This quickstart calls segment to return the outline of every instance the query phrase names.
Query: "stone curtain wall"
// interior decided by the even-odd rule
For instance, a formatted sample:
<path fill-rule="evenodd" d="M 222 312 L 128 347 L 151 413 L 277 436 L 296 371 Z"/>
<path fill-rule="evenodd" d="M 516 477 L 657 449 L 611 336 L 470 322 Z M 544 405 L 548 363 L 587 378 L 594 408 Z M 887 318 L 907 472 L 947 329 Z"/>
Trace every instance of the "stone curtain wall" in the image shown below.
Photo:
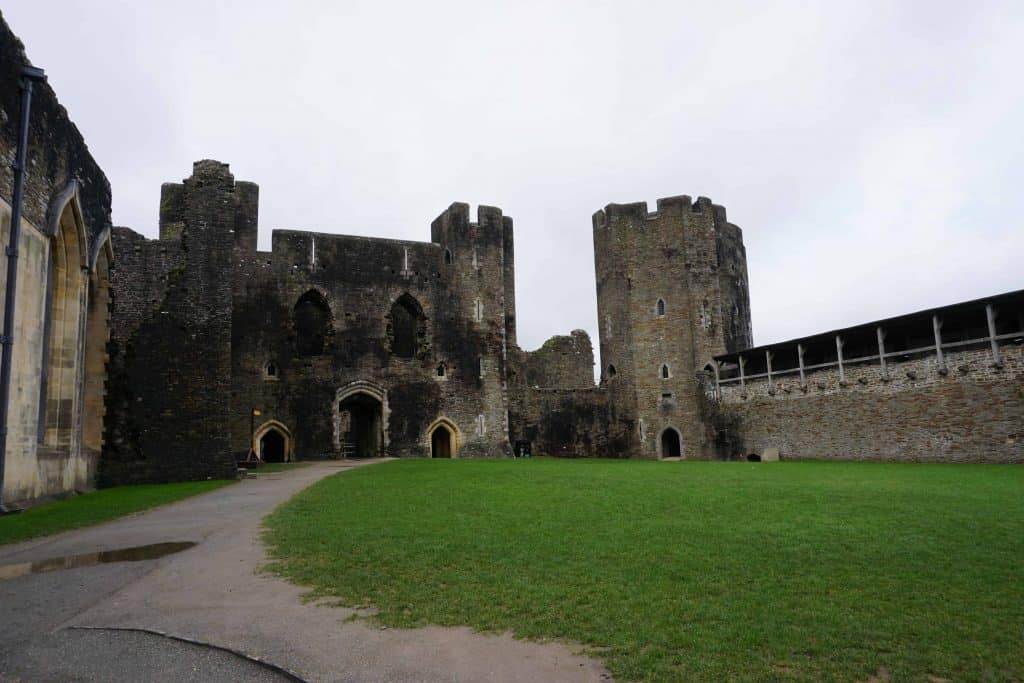
<path fill-rule="evenodd" d="M 994 367 L 989 349 L 945 353 L 947 372 L 942 374 L 934 355 L 901 362 L 889 362 L 887 380 L 878 365 L 857 365 L 845 368 L 845 382 L 840 383 L 838 367 L 807 372 L 806 393 L 800 388 L 799 378 L 789 375 L 774 380 L 772 389 L 765 378 L 746 382 L 745 388 L 734 382 L 721 386 L 719 411 L 734 418 L 738 433 L 730 436 L 743 445 L 741 453 L 720 453 L 724 458 L 763 453 L 766 448 L 777 448 L 783 459 L 877 460 L 917 462 L 1024 462 L 1024 345 L 1008 344 L 1001 346 L 1002 367 Z"/>
<path fill-rule="evenodd" d="M 521 374 L 517 379 L 529 387 L 580 389 L 594 388 L 593 370 L 594 362 L 593 348 L 588 334 L 583 330 L 574 330 L 568 335 L 559 335 L 549 338 L 537 351 L 521 352 L 520 368 L 517 372 Z"/>

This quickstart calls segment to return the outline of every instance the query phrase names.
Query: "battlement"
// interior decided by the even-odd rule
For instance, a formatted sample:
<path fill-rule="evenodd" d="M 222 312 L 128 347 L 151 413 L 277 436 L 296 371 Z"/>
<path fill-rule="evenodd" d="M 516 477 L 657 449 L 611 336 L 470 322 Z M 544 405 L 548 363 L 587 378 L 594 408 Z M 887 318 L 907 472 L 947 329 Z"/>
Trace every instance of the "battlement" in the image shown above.
<path fill-rule="evenodd" d="M 205 196 L 209 192 L 230 194 L 236 207 L 236 242 L 247 252 L 255 252 L 257 231 L 259 187 L 255 182 L 236 181 L 228 164 L 210 159 L 194 161 L 192 175 L 179 183 L 162 183 L 159 222 L 161 240 L 180 240 L 189 210 L 188 205 L 201 195 Z M 213 198 L 203 201 L 218 201 Z"/>
<path fill-rule="evenodd" d="M 502 209 L 493 206 L 478 205 L 476 215 L 476 221 L 470 221 L 470 205 L 462 202 L 454 202 L 431 222 L 431 242 L 441 243 L 447 240 L 446 234 L 453 230 L 486 229 L 500 228 L 506 231 L 510 231 L 513 223 L 512 218 L 504 215 Z"/>
<path fill-rule="evenodd" d="M 698 214 L 704 214 L 709 210 L 713 213 L 715 222 L 726 223 L 726 211 L 723 206 L 713 204 L 711 199 L 700 195 L 695 202 L 689 195 L 680 195 L 656 199 L 656 208 L 654 212 L 649 211 L 647 202 L 637 202 L 625 204 L 608 204 L 604 208 L 594 213 L 592 217 L 593 229 L 597 230 L 606 227 L 612 222 L 623 220 L 655 220 L 666 215 L 689 213 Z"/>
<path fill-rule="evenodd" d="M 503 224 L 506 220 L 510 221 L 511 217 L 504 217 L 501 208 L 481 204 L 477 208 L 477 219 L 474 223 L 470 221 L 470 205 L 463 202 L 454 202 L 447 209 L 437 216 L 431 224 L 432 229 L 436 226 L 452 227 L 463 226 L 475 226 L 495 224 Z"/>

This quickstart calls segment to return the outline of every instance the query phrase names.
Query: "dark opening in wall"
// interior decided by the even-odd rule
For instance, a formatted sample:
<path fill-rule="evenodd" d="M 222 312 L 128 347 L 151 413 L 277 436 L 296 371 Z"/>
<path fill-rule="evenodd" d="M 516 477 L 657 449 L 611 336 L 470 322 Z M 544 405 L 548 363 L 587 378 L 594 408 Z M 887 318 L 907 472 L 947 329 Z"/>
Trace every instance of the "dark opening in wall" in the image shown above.
<path fill-rule="evenodd" d="M 285 461 L 285 440 L 282 434 L 275 429 L 271 429 L 264 434 L 260 440 L 260 454 L 263 461 L 269 463 L 277 463 Z"/>
<path fill-rule="evenodd" d="M 347 457 L 365 458 L 382 456 L 383 444 L 383 421 L 382 404 L 377 398 L 363 393 L 357 393 L 339 402 L 338 409 L 341 414 L 339 422 L 339 440 L 342 453 Z"/>
<path fill-rule="evenodd" d="M 391 323 L 391 350 L 394 355 L 405 358 L 413 358 L 419 350 L 420 339 L 423 328 L 423 312 L 418 302 L 408 294 L 403 294 L 392 306 L 390 313 Z"/>
<path fill-rule="evenodd" d="M 299 356 L 315 356 L 324 354 L 327 341 L 331 328 L 331 311 L 325 298 L 317 290 L 310 290 L 300 297 L 293 312 L 293 319 L 296 351 Z"/>
<path fill-rule="evenodd" d="M 747 456 L 747 461 L 752 462 L 761 462 L 761 456 L 757 454 L 753 453 L 752 453 Z"/>
<path fill-rule="evenodd" d="M 446 248 L 444 252 L 444 264 L 449 265 L 453 263 L 453 258 L 452 254 L 450 250 Z"/>
<path fill-rule="evenodd" d="M 669 368 L 667 364 L 663 364 L 661 368 L 661 378 L 666 379 L 670 378 L 670 373 Z"/>
<path fill-rule="evenodd" d="M 679 433 L 675 429 L 668 427 L 662 432 L 661 439 L 661 458 L 676 457 L 681 457 L 681 445 Z"/>
<path fill-rule="evenodd" d="M 437 377 L 444 377 L 446 374 L 446 366 L 444 361 L 437 366 L 436 373 Z"/>
<path fill-rule="evenodd" d="M 656 306 L 656 312 L 659 317 L 665 315 L 665 303 L 663 299 L 658 299 Z"/>
<path fill-rule="evenodd" d="M 608 369 L 608 373 L 607 373 L 609 378 L 614 377 L 616 376 L 617 372 L 615 367 L 613 364 L 609 364 Z"/>
<path fill-rule="evenodd" d="M 268 377 L 277 377 L 277 369 L 275 363 L 268 363 L 265 368 L 265 375 Z"/>
<path fill-rule="evenodd" d="M 452 434 L 444 425 L 440 425 L 434 429 L 431 439 L 431 458 L 452 458 Z"/>

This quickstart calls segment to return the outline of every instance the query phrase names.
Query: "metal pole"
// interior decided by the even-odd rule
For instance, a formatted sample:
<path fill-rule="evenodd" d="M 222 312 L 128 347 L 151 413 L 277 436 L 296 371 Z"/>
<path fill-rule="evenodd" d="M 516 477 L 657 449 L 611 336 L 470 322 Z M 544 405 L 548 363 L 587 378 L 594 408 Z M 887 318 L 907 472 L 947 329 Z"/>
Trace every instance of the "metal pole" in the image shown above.
<path fill-rule="evenodd" d="M 3 501 L 3 487 L 7 446 L 12 356 L 15 315 L 18 251 L 27 154 L 29 125 L 33 83 L 46 81 L 44 70 L 26 65 L 22 69 L 22 77 L 19 84 L 21 91 L 21 116 L 16 159 L 14 166 L 14 180 L 9 237 L 7 248 L 8 262 L 7 266 L 3 330 L 0 339 L 2 350 L 0 354 L 0 512 L 6 511 Z"/>

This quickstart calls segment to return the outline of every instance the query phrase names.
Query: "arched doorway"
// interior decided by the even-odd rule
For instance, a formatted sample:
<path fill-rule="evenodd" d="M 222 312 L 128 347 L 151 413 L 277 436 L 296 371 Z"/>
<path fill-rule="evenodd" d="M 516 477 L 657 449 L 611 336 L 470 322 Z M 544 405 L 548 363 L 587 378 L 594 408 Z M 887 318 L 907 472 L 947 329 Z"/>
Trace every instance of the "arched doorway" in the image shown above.
<path fill-rule="evenodd" d="M 294 449 L 291 431 L 285 425 L 276 420 L 270 420 L 257 428 L 253 436 L 252 447 L 264 462 L 291 462 L 294 458 L 293 453 Z"/>
<path fill-rule="evenodd" d="M 434 429 L 431 439 L 431 458 L 452 458 L 452 435 L 448 428 L 442 425 L 440 425 Z"/>
<path fill-rule="evenodd" d="M 461 443 L 461 434 L 455 424 L 447 418 L 439 417 L 426 429 L 426 444 L 429 448 L 429 457 L 434 458 L 457 458 Z"/>
<path fill-rule="evenodd" d="M 333 409 L 334 417 L 334 442 L 335 452 L 342 457 L 368 458 L 385 456 L 388 445 L 388 433 L 387 428 L 389 416 L 387 392 L 381 385 L 365 380 L 356 380 L 342 387 L 336 392 Z"/>
<path fill-rule="evenodd" d="M 682 457 L 680 435 L 673 427 L 668 427 L 663 430 L 660 441 L 661 453 L 661 458 Z"/>
<path fill-rule="evenodd" d="M 363 458 L 378 457 L 383 454 L 383 406 L 378 398 L 367 393 L 357 392 L 341 400 L 338 404 L 339 418 L 338 422 L 339 444 L 342 455 L 346 457 Z"/>
<path fill-rule="evenodd" d="M 286 442 L 284 437 L 277 429 L 269 429 L 260 440 L 260 456 L 264 463 L 278 463 L 286 461 Z"/>

